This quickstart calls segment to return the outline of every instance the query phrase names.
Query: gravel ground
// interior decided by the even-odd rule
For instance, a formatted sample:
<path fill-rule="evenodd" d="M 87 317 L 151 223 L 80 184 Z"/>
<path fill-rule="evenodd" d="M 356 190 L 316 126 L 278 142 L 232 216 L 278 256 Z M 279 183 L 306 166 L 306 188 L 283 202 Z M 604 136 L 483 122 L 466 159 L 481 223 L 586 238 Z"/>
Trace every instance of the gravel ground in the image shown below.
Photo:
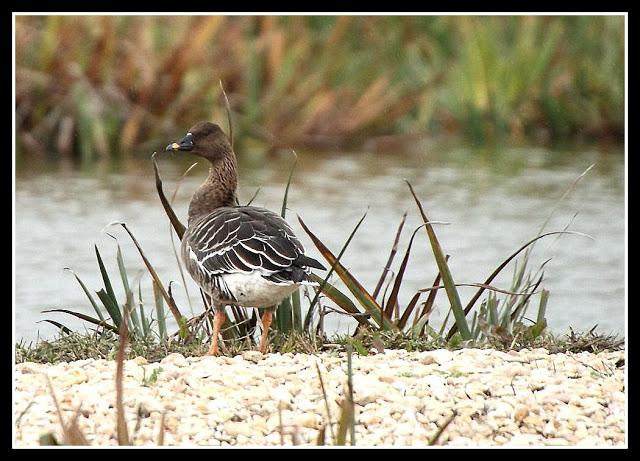
<path fill-rule="evenodd" d="M 437 444 L 455 446 L 526 445 L 625 446 L 625 419 L 624 352 L 550 354 L 544 348 L 505 353 L 489 349 L 465 349 L 457 351 L 410 352 L 390 349 L 381 354 L 352 357 L 357 446 L 424 446 L 455 410 L 456 416 L 440 436 Z M 344 353 L 300 354 L 266 354 L 247 352 L 235 357 L 186 357 L 173 353 L 158 363 L 148 363 L 141 357 L 125 362 L 124 405 L 134 445 L 155 445 L 162 415 L 165 411 L 165 445 L 315 445 L 321 427 L 329 420 L 315 363 L 320 366 L 333 422 L 340 417 L 340 403 L 346 394 L 346 357 Z M 37 446 L 40 434 L 50 431 L 61 441 L 60 425 L 46 379 L 48 374 L 65 417 L 69 419 L 81 404 L 79 423 L 91 445 L 117 445 L 115 422 L 115 361 L 84 360 L 54 365 L 23 363 L 15 366 L 15 446 Z M 331 432 L 327 429 L 327 444 L 331 444 Z"/>

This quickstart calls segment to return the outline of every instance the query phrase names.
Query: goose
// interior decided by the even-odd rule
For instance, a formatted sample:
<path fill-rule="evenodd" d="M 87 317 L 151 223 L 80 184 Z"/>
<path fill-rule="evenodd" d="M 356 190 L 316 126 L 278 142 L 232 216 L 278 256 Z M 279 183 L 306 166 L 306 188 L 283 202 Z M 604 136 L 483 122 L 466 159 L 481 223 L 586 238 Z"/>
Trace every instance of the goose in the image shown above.
<path fill-rule="evenodd" d="M 167 146 L 166 151 L 185 152 L 202 157 L 210 162 L 208 177 L 194 193 L 188 208 L 188 224 L 181 243 L 181 257 L 187 271 L 197 284 L 211 299 L 214 312 L 213 333 L 208 355 L 219 355 L 218 337 L 225 318 L 225 307 L 230 305 L 265 309 L 262 315 L 262 330 L 259 348 L 261 353 L 266 354 L 268 334 L 274 312 L 278 304 L 302 285 L 316 285 L 309 277 L 312 268 L 326 270 L 320 262 L 306 255 L 304 247 L 287 222 L 279 215 L 267 209 L 253 206 L 239 206 L 236 192 L 238 181 L 236 157 L 228 138 L 218 124 L 202 121 L 193 125 L 182 139 Z"/>

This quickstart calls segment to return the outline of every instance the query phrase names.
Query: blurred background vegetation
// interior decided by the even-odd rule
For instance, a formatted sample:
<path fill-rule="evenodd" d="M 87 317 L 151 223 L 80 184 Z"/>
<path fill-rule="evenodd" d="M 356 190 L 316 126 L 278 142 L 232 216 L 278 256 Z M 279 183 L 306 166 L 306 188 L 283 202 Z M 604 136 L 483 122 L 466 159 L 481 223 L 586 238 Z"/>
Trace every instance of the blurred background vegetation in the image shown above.
<path fill-rule="evenodd" d="M 413 17 L 77 16 L 17 16 L 16 21 L 16 123 L 18 156 L 43 154 L 88 160 L 115 155 L 148 154 L 158 140 L 172 139 L 200 119 L 216 120 L 226 129 L 226 114 L 219 80 L 223 81 L 233 112 L 235 141 L 244 145 L 259 145 L 265 152 L 286 147 L 359 145 L 370 139 L 412 140 L 414 136 L 461 136 L 473 142 L 554 143 L 561 141 L 624 141 L 624 16 L 520 17 Z"/>

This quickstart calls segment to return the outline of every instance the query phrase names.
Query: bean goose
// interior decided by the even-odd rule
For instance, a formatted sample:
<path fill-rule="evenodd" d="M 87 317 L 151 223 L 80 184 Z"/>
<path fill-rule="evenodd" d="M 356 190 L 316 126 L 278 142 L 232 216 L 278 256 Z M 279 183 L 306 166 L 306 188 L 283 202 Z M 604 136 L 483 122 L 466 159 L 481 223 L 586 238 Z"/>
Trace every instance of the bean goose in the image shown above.
<path fill-rule="evenodd" d="M 262 353 L 266 353 L 268 333 L 275 307 L 301 285 L 312 283 L 309 277 L 311 268 L 326 269 L 321 263 L 305 254 L 304 248 L 286 221 L 277 214 L 266 209 L 252 206 L 238 206 L 236 197 L 237 179 L 237 164 L 235 155 L 227 137 L 218 125 L 208 122 L 199 122 L 190 129 L 184 138 L 167 146 L 166 151 L 184 151 L 204 158 L 210 162 L 209 175 L 202 185 L 196 190 L 189 205 L 187 229 L 182 239 L 181 256 L 187 271 L 203 291 L 209 295 L 213 303 L 214 315 L 213 337 L 208 355 L 217 355 L 219 351 L 218 340 L 220 329 L 225 320 L 224 308 L 228 305 L 263 308 L 261 338 L 259 348 Z"/>

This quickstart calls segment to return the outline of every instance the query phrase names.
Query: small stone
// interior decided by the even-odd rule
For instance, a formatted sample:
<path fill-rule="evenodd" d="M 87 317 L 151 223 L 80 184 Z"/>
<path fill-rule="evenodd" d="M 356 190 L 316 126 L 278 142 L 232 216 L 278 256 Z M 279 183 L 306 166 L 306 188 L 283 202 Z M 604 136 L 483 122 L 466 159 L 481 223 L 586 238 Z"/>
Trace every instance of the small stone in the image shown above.
<path fill-rule="evenodd" d="M 424 365 L 430 365 L 434 363 L 436 363 L 436 361 L 434 357 L 430 355 L 426 355 L 420 359 L 420 363 Z"/>
<path fill-rule="evenodd" d="M 65 374 L 60 380 L 61 381 L 56 380 L 57 384 L 61 385 L 63 387 L 67 387 L 86 382 L 87 380 L 87 375 L 83 371 L 79 370 L 71 370 Z"/>
<path fill-rule="evenodd" d="M 237 422 L 229 421 L 224 424 L 224 432 L 229 435 L 234 437 L 239 435 L 250 436 L 252 432 L 250 425 L 245 422 Z"/>
<path fill-rule="evenodd" d="M 626 442 L 626 402 L 624 369 L 614 365 L 625 353 L 552 354 L 538 349 L 508 353 L 487 349 L 463 349 L 456 351 L 411 352 L 389 349 L 382 354 L 353 357 L 353 385 L 358 446 L 424 446 L 455 410 L 457 415 L 439 439 L 438 444 L 481 447 L 498 445 L 523 446 L 564 445 L 586 447 L 623 446 Z M 165 416 L 165 445 L 214 446 L 280 446 L 281 431 L 285 444 L 314 445 L 320 428 L 328 423 L 327 404 L 335 427 L 347 392 L 346 357 L 344 353 L 258 355 L 255 350 L 232 357 L 187 357 L 174 353 L 151 365 L 139 357 L 125 362 L 124 407 L 132 426 L 140 413 L 139 425 L 132 443 L 141 446 L 155 445 L 162 412 Z M 40 434 L 52 430 L 59 435 L 58 417 L 45 379 L 48 374 L 65 415 L 82 403 L 80 423 L 91 446 L 115 446 L 115 362 L 107 360 L 84 360 L 53 365 L 29 363 L 16 365 L 14 417 L 22 416 L 15 429 L 15 446 L 37 446 Z M 143 373 L 147 378 L 161 366 L 162 370 L 153 385 L 144 385 Z M 326 402 L 319 382 L 315 363 L 320 365 L 326 396 Z M 603 371 L 597 377 L 590 366 Z M 330 444 L 330 430 L 326 428 L 326 441 Z"/>
<path fill-rule="evenodd" d="M 527 406 L 521 405 L 517 405 L 514 410 L 513 415 L 513 419 L 518 423 L 522 423 L 525 418 L 529 415 L 529 409 Z"/>
<path fill-rule="evenodd" d="M 530 426 L 537 429 L 542 427 L 544 425 L 544 421 L 543 420 L 540 416 L 532 414 L 529 414 L 523 418 L 522 422 L 526 425 Z"/>
<path fill-rule="evenodd" d="M 263 359 L 263 355 L 260 351 L 252 350 L 250 351 L 243 351 L 241 355 L 243 359 L 256 363 Z"/>
<path fill-rule="evenodd" d="M 161 364 L 166 365 L 170 365 L 168 364 L 174 365 L 177 367 L 184 367 L 188 365 L 187 361 L 183 355 L 178 353 L 171 353 L 161 360 Z"/>
<path fill-rule="evenodd" d="M 144 365 L 148 363 L 146 359 L 147 358 L 145 358 L 141 356 L 138 356 L 134 358 L 129 361 L 137 365 Z"/>
<path fill-rule="evenodd" d="M 566 446 L 570 444 L 566 439 L 560 438 L 548 438 L 544 440 L 545 445 L 556 446 Z"/>

